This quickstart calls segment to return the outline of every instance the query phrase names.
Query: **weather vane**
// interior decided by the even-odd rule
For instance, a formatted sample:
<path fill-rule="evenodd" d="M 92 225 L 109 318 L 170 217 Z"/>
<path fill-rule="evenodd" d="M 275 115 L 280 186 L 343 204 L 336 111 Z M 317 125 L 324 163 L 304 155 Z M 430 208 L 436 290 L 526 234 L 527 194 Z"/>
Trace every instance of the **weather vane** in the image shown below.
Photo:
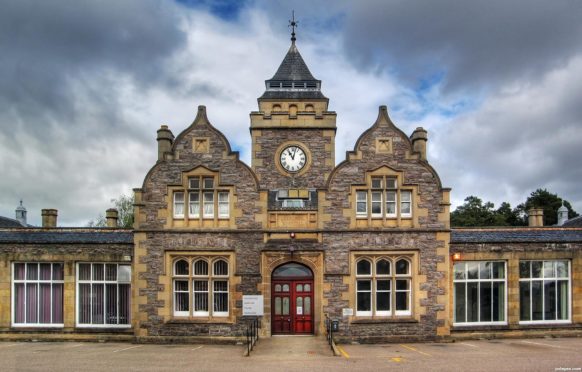
<path fill-rule="evenodd" d="M 298 21 L 295 21 L 294 14 L 294 9 L 292 12 L 292 20 L 289 20 L 289 26 L 287 26 L 292 28 L 292 34 L 291 41 L 294 42 L 296 41 L 295 32 L 295 27 L 299 26 L 298 25 Z"/>

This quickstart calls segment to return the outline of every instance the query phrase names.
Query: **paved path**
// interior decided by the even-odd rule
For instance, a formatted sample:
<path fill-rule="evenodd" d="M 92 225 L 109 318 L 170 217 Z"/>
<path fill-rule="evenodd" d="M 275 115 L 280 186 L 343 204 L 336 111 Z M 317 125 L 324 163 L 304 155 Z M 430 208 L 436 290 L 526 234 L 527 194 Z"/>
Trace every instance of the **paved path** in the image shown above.
<path fill-rule="evenodd" d="M 276 359 L 280 360 L 289 358 L 293 360 L 299 360 L 304 359 L 309 360 L 322 358 L 333 357 L 333 354 L 325 338 L 321 336 L 275 336 L 268 338 L 260 338 L 254 349 L 251 353 L 251 358 L 264 360 L 271 359 Z"/>
<path fill-rule="evenodd" d="M 582 371 L 582 338 L 571 338 L 557 339 L 549 338 L 513 340 L 475 340 L 444 344 L 432 343 L 369 345 L 340 345 L 342 356 L 333 357 L 323 337 L 283 337 L 261 338 L 250 357 L 243 357 L 244 347 L 231 345 L 147 345 L 124 343 L 35 342 L 0 342 L 0 371 L 80 371 L 84 372 L 111 371 L 137 371 L 142 372 L 175 371 L 266 372 L 291 371 L 311 372 L 412 371 L 496 371 L 541 371 L 545 372 Z"/>

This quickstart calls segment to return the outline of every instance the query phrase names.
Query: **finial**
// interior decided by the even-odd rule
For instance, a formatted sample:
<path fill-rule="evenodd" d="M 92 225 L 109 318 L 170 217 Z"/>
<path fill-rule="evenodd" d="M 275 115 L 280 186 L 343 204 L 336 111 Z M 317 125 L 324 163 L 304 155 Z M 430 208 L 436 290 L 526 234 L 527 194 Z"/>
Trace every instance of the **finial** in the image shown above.
<path fill-rule="evenodd" d="M 292 34 L 291 41 L 294 43 L 296 41 L 295 32 L 295 27 L 299 26 L 298 25 L 298 21 L 295 21 L 294 14 L 294 9 L 292 12 L 292 20 L 289 20 L 289 26 L 287 26 L 292 28 Z"/>

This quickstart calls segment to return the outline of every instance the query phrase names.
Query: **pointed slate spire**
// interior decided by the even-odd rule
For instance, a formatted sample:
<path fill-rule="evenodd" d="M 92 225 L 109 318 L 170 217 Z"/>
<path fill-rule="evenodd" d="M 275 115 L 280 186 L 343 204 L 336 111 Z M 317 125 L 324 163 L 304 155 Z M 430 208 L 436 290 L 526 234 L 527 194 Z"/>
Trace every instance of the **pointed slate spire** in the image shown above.
<path fill-rule="evenodd" d="M 293 13 L 293 19 L 289 21 L 292 28 L 291 46 L 275 74 L 271 79 L 265 81 L 266 85 L 266 90 L 261 99 L 327 99 L 321 92 L 321 81 L 314 78 L 302 57 L 296 45 L 295 26 L 296 28 L 298 23 L 295 19 Z"/>

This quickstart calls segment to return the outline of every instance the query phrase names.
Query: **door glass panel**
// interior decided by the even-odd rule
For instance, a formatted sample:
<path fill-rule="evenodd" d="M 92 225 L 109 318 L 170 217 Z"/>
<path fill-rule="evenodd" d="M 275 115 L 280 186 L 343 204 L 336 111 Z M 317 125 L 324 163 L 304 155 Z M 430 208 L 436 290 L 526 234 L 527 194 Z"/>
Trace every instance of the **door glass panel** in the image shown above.
<path fill-rule="evenodd" d="M 310 292 L 311 290 L 311 285 L 309 284 L 305 284 L 304 287 L 304 291 L 306 292 Z"/>
<path fill-rule="evenodd" d="M 280 284 L 276 284 L 275 287 L 275 292 L 281 292 L 281 286 Z"/>
<path fill-rule="evenodd" d="M 273 277 L 313 277 L 311 270 L 305 266 L 297 263 L 292 262 L 287 264 L 286 264 L 275 269 L 273 273 Z"/>
<path fill-rule="evenodd" d="M 297 297 L 296 300 L 296 315 L 303 315 L 303 298 L 301 297 Z"/>
<path fill-rule="evenodd" d="M 311 315 L 311 297 L 306 297 L 308 296 L 304 297 L 304 315 Z"/>
<path fill-rule="evenodd" d="M 285 292 L 289 292 L 289 286 L 288 284 L 284 284 L 282 287 L 282 291 Z"/>
<path fill-rule="evenodd" d="M 301 284 L 297 284 L 296 287 L 296 291 L 298 292 L 302 292 L 303 290 L 303 285 Z"/>
<path fill-rule="evenodd" d="M 281 299 L 280 297 L 276 297 L 275 300 L 275 315 L 281 315 Z"/>
<path fill-rule="evenodd" d="M 282 315 L 289 315 L 289 307 L 290 309 L 289 297 L 283 297 Z"/>

